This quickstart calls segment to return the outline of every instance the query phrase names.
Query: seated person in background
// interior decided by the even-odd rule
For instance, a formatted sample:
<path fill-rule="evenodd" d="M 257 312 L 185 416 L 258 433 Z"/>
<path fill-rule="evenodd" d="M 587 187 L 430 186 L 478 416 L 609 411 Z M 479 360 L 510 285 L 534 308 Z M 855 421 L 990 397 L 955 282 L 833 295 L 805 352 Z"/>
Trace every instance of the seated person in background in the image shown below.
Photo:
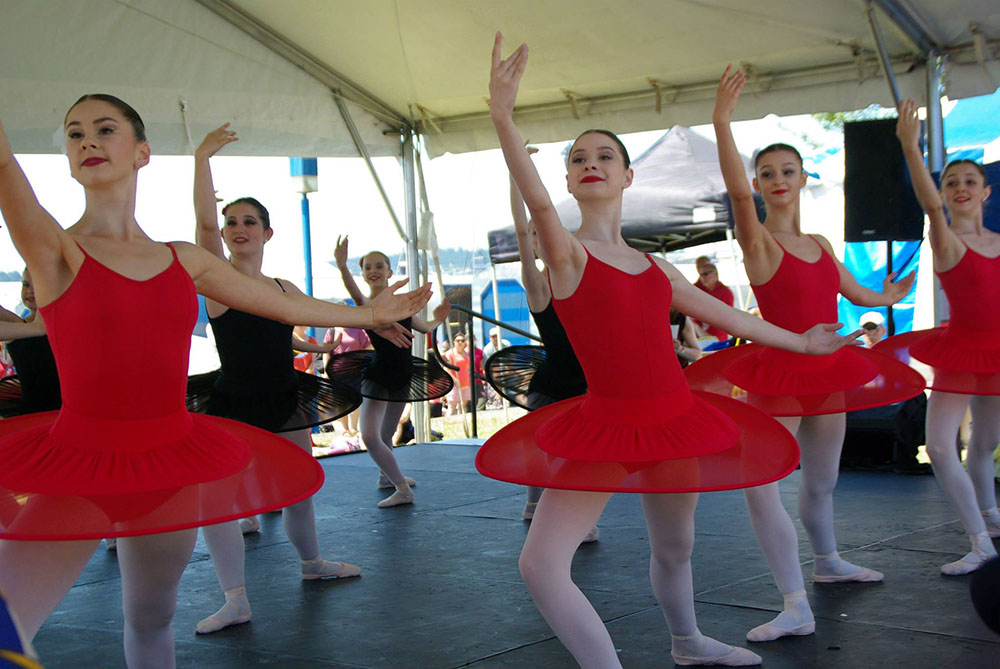
<path fill-rule="evenodd" d="M 500 340 L 500 329 L 497 327 L 492 327 L 489 332 L 489 341 L 483 349 L 483 359 L 485 360 L 489 358 L 495 353 L 502 348 L 507 348 L 512 344 L 506 339 Z"/>
<path fill-rule="evenodd" d="M 696 330 L 693 321 L 684 314 L 671 307 L 670 312 L 670 320 L 675 350 L 682 368 L 701 356 L 702 352 L 697 340 Z"/>
<path fill-rule="evenodd" d="M 874 311 L 870 311 L 863 314 L 859 320 L 859 324 L 863 331 L 862 343 L 866 348 L 870 348 L 886 337 L 885 318 L 881 313 Z"/>
<path fill-rule="evenodd" d="M 732 291 L 720 282 L 716 266 L 710 262 L 703 262 L 699 265 L 699 261 L 708 259 L 704 256 L 696 260 L 696 267 L 698 268 L 699 278 L 694 284 L 695 286 L 731 307 L 734 306 L 734 297 Z M 722 330 L 707 323 L 696 321 L 697 325 L 706 333 L 715 337 L 720 341 L 724 341 L 729 338 L 728 334 Z"/>

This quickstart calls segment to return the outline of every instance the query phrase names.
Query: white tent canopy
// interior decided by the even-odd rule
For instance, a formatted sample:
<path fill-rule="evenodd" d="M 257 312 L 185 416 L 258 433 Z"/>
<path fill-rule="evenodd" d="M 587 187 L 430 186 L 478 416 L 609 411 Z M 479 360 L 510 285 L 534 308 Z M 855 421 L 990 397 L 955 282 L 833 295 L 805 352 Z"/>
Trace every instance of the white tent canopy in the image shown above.
<path fill-rule="evenodd" d="M 496 147 L 486 113 L 488 61 L 494 30 L 505 31 L 507 52 L 523 40 L 533 48 L 519 101 L 518 121 L 526 135 L 536 142 L 566 139 L 591 126 L 625 132 L 701 123 L 709 120 L 715 83 L 727 63 L 741 63 L 751 71 L 751 83 L 739 110 L 741 118 L 860 108 L 873 103 L 891 104 L 863 0 L 777 0 L 749 5 L 742 0 L 638 0 L 620 4 L 603 0 L 413 0 L 31 0 L 0 0 L 3 22 L 0 32 L 0 113 L 19 151 L 55 151 L 51 137 L 69 103 L 83 92 L 102 90 L 123 95 L 148 119 L 151 137 L 160 153 L 189 153 L 185 119 L 194 138 L 222 120 L 239 121 L 242 153 L 250 155 L 356 155 L 330 92 L 334 88 L 357 105 L 350 109 L 372 154 L 399 154 L 398 129 L 412 126 L 424 133 L 431 155 Z M 876 0 L 874 12 L 903 95 L 926 98 L 924 54 L 933 48 L 946 56 L 945 89 L 954 99 L 993 91 L 1000 81 L 1000 4 L 993 0 Z"/>

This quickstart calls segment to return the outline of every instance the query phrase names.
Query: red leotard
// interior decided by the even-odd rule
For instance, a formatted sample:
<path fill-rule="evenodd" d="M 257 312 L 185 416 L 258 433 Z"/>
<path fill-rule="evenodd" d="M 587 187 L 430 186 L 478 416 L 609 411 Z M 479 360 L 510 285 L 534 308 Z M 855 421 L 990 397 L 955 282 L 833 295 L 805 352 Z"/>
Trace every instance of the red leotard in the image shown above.
<path fill-rule="evenodd" d="M 109 269 L 86 254 L 75 279 L 62 295 L 42 309 L 62 383 L 63 409 L 0 421 L 0 538 L 32 540 L 64 540 L 139 535 L 212 524 L 292 504 L 314 493 L 323 482 L 323 471 L 313 458 L 289 441 L 241 423 L 187 412 L 184 401 L 190 339 L 198 311 L 193 283 L 170 246 L 174 259 L 164 271 L 145 281 L 132 280 Z"/>
<path fill-rule="evenodd" d="M 937 274 L 948 299 L 950 310 L 950 319 L 947 326 L 901 334 L 880 342 L 874 349 L 910 363 L 924 375 L 931 389 L 963 394 L 1000 395 L 1000 305 L 995 297 L 1000 282 L 1000 258 L 985 257 L 969 247 L 952 269 Z"/>
<path fill-rule="evenodd" d="M 798 462 L 798 449 L 793 439 L 778 423 L 743 403 L 705 393 L 692 393 L 683 377 L 674 351 L 668 316 L 672 292 L 669 280 L 651 258 L 648 269 L 633 276 L 597 259 L 590 253 L 579 285 L 571 297 L 552 300 L 586 375 L 588 394 L 543 407 L 503 428 L 480 449 L 476 462 L 479 471 L 489 477 L 522 484 L 569 489 L 641 492 L 688 492 L 748 487 L 776 480 L 788 474 Z M 632 336 L 627 344 L 609 347 L 605 339 L 593 334 L 601 322 L 627 326 Z"/>
<path fill-rule="evenodd" d="M 743 396 L 753 405 L 774 416 L 818 415 L 858 410 L 893 403 L 914 396 L 923 389 L 922 379 L 909 368 L 889 358 L 859 346 L 846 347 L 831 355 L 815 356 L 752 344 L 723 350 L 706 356 L 687 367 L 685 373 L 692 387 L 733 396 Z M 821 257 L 813 263 L 804 261 L 785 250 L 777 271 L 767 282 L 753 287 L 763 319 L 787 330 L 802 334 L 817 323 L 836 323 L 840 275 L 835 262 L 819 242 Z"/>

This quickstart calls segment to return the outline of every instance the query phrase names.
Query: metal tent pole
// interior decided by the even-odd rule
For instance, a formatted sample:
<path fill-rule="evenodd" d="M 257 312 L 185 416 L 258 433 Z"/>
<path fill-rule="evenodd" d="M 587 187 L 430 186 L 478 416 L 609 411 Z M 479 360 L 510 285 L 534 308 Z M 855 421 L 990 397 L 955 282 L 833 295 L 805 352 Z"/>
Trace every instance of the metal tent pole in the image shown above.
<path fill-rule="evenodd" d="M 410 289 L 416 288 L 419 282 L 420 272 L 420 263 L 416 245 L 417 235 L 417 203 L 414 137 L 412 132 L 406 132 L 404 136 L 402 162 L 403 173 L 406 231 L 404 238 L 406 242 L 407 276 L 410 277 Z M 418 402 L 413 405 L 411 419 L 414 426 L 416 442 L 425 444 L 429 439 L 426 402 Z M 422 359 L 426 354 L 426 336 L 416 336 L 413 341 L 413 355 Z M 421 316 L 426 316 L 426 306 L 421 312 Z"/>

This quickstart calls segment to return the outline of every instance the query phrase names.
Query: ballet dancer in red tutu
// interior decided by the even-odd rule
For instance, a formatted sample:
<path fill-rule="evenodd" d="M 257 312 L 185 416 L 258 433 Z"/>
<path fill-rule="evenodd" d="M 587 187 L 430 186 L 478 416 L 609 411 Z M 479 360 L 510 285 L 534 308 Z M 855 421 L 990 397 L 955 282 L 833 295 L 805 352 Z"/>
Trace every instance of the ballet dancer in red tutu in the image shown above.
<path fill-rule="evenodd" d="M 940 192 L 925 165 L 919 145 L 920 129 L 916 103 L 911 99 L 901 102 L 897 130 L 918 200 L 930 219 L 929 235 L 935 272 L 948 299 L 950 318 L 946 327 L 901 334 L 882 341 L 874 348 L 911 363 L 923 373 L 931 390 L 926 417 L 926 444 L 936 477 L 956 511 L 971 542 L 971 550 L 960 559 L 940 566 L 944 575 L 959 575 L 975 571 L 998 553 L 991 539 L 1000 537 L 1000 519 L 995 492 L 993 454 L 1000 437 L 1000 299 L 996 293 L 1000 282 L 1000 235 L 984 226 L 983 207 L 991 192 L 983 166 L 970 160 L 951 161 L 942 172 Z M 958 429 L 967 408 L 971 411 L 972 431 L 966 457 L 967 471 L 962 467 L 955 448 Z"/>
<path fill-rule="evenodd" d="M 693 387 L 730 394 L 738 387 L 749 403 L 774 416 L 797 438 L 802 453 L 798 511 L 815 554 L 813 581 L 819 583 L 872 582 L 883 581 L 883 574 L 839 558 L 833 523 L 833 497 L 846 425 L 845 412 L 882 405 L 910 398 L 924 389 L 921 377 L 896 361 L 856 345 L 830 355 L 807 357 L 755 343 L 712 354 L 688 366 L 684 373 Z M 767 205 L 767 219 L 763 225 L 758 221 L 752 190 L 730 129 L 730 121 L 746 79 L 744 73 L 727 68 L 719 84 L 713 116 L 722 171 L 733 206 L 737 239 L 744 253 L 744 263 L 764 320 L 796 332 L 836 318 L 838 292 L 860 306 L 879 306 L 895 303 L 908 293 L 914 281 L 913 273 L 896 283 L 887 275 L 881 293 L 862 287 L 835 257 L 825 237 L 801 233 L 799 196 L 807 177 L 796 149 L 783 143 L 766 147 L 756 155 L 754 185 Z M 784 600 L 783 610 L 771 621 L 748 632 L 750 641 L 771 641 L 783 636 L 813 634 L 816 625 L 805 592 L 799 557 L 797 532 L 783 505 L 777 483 L 744 491 L 751 523 Z"/>
<path fill-rule="evenodd" d="M 71 175 L 85 188 L 86 207 L 81 219 L 65 231 L 39 204 L 0 126 L 0 208 L 15 245 L 31 271 L 36 296 L 61 375 L 63 405 L 59 412 L 41 412 L 0 422 L 0 586 L 30 640 L 75 581 L 102 537 L 120 537 L 118 555 L 122 578 L 125 659 L 130 667 L 172 667 L 176 663 L 170 622 L 176 605 L 177 585 L 193 549 L 197 528 L 293 504 L 313 494 L 323 482 L 322 470 L 311 456 L 281 437 L 239 422 L 189 413 L 184 404 L 190 337 L 197 315 L 196 292 L 234 308 L 286 322 L 374 326 L 395 321 L 418 310 L 429 298 L 429 285 L 402 296 L 385 290 L 385 297 L 360 310 L 329 304 L 293 292 L 259 291 L 257 283 L 203 249 L 187 243 L 161 244 L 144 235 L 134 216 L 138 171 L 149 162 L 150 150 L 141 118 L 129 105 L 111 95 L 86 95 L 71 107 L 63 122 Z"/>
<path fill-rule="evenodd" d="M 671 264 L 628 247 L 621 235 L 622 194 L 634 178 L 624 145 L 609 131 L 584 131 L 569 152 L 567 186 L 581 208 L 582 224 L 575 236 L 564 230 L 513 121 L 513 108 L 529 51 L 523 44 L 504 60 L 501 55 L 502 39 L 498 32 L 494 44 L 490 84 L 491 116 L 509 169 L 525 201 L 538 234 L 539 254 L 549 271 L 553 304 L 584 370 L 588 394 L 541 408 L 503 428 L 481 448 L 475 464 L 482 474 L 505 481 L 544 487 L 520 559 L 520 571 L 538 608 L 556 635 L 582 667 L 621 667 L 615 647 L 597 612 L 571 579 L 570 564 L 578 545 L 591 529 L 613 492 L 640 492 L 651 548 L 651 582 L 672 636 L 672 657 L 679 664 L 753 665 L 762 662 L 756 654 L 701 635 L 696 624 L 690 560 L 694 537 L 693 518 L 698 492 L 760 485 L 782 478 L 795 468 L 799 456 L 793 439 L 776 421 L 742 402 L 688 389 L 674 351 L 668 316 L 671 301 L 685 313 L 751 339 L 805 353 L 830 353 L 853 340 L 835 335 L 836 324 L 818 325 L 805 334 L 791 333 L 729 307 L 692 286 Z M 624 323 L 635 329 L 637 347 L 609 350 L 593 329 L 602 322 Z"/>

